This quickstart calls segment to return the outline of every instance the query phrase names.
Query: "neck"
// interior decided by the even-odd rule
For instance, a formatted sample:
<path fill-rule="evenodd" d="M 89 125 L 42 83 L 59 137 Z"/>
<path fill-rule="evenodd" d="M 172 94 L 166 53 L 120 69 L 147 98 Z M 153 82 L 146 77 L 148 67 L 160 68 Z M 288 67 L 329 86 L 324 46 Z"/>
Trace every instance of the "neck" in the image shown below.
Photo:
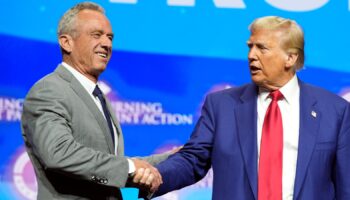
<path fill-rule="evenodd" d="M 286 73 L 284 77 L 279 77 L 277 80 L 273 81 L 267 81 L 258 86 L 261 87 L 269 91 L 273 91 L 277 90 L 281 88 L 285 85 L 294 77 L 295 73 L 288 73 L 287 75 Z"/>
<path fill-rule="evenodd" d="M 95 83 L 97 83 L 98 77 L 97 75 L 92 75 L 92 74 L 87 72 L 86 67 L 84 67 L 79 64 L 68 57 L 64 57 L 63 60 L 63 62 L 67 63 L 70 66 L 83 75 Z"/>

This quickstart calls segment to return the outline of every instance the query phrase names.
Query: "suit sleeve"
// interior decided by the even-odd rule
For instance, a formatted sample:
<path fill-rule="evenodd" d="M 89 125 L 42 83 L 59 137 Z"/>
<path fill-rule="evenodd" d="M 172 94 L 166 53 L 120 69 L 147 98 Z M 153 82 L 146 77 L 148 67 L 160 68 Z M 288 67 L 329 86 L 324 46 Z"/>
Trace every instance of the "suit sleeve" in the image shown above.
<path fill-rule="evenodd" d="M 213 107 L 209 96 L 205 101 L 202 109 L 202 113 L 189 140 L 180 151 L 171 156 L 166 160 L 156 166 L 161 174 L 163 179 L 163 183 L 155 194 L 155 196 L 159 196 L 171 191 L 176 190 L 195 183 L 203 178 L 211 167 L 211 154 L 213 143 L 213 135 L 215 129 Z"/>
<path fill-rule="evenodd" d="M 335 183 L 336 193 L 336 199 L 339 200 L 345 200 L 350 199 L 350 170 L 349 172 L 350 166 L 350 104 L 347 104 L 342 120 L 340 127 L 340 133 L 338 137 L 338 141 L 336 157 L 336 179 Z"/>
<path fill-rule="evenodd" d="M 128 163 L 126 157 L 118 157 L 114 155 L 95 150 L 85 146 L 78 142 L 72 135 L 70 106 L 66 99 L 64 90 L 60 85 L 45 82 L 41 82 L 35 85 L 29 93 L 24 103 L 23 109 L 22 122 L 23 136 L 30 155 L 40 164 L 40 168 L 57 172 L 73 178 L 90 181 L 105 185 L 116 187 L 124 187 L 128 177 Z"/>
<path fill-rule="evenodd" d="M 154 154 L 149 156 L 141 157 L 135 157 L 146 161 L 149 163 L 154 166 L 167 159 L 171 153 L 167 152 L 159 154 Z"/>

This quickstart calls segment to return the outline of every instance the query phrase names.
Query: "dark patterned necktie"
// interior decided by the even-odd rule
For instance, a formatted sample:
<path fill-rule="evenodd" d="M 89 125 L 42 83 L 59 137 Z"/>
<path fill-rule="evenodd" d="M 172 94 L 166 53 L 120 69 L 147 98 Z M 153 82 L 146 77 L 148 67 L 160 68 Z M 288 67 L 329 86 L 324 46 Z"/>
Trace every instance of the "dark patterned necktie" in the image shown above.
<path fill-rule="evenodd" d="M 101 103 L 104 115 L 107 121 L 108 126 L 110 131 L 111 137 L 112 135 L 113 142 L 114 144 L 114 132 L 112 123 L 110 113 L 107 108 L 106 102 L 102 92 L 98 86 L 97 84 L 93 92 L 93 95 L 99 99 Z"/>

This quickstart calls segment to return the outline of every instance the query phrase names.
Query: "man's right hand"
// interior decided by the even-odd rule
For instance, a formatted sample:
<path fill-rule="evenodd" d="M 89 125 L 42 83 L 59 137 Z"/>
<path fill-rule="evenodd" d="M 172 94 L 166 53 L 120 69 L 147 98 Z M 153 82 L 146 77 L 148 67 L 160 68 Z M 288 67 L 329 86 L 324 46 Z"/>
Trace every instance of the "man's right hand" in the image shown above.
<path fill-rule="evenodd" d="M 160 174 L 157 169 L 147 162 L 139 159 L 134 158 L 130 159 L 134 162 L 135 168 L 135 174 L 133 178 L 133 182 L 143 188 L 149 189 L 152 193 L 156 191 L 163 182 L 162 183 L 162 178 Z"/>

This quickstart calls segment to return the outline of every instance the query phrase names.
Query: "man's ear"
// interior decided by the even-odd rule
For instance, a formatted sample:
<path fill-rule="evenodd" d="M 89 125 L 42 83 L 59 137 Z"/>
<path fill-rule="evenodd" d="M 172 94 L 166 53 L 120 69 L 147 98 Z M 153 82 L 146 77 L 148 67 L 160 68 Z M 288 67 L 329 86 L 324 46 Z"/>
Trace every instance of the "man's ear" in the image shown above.
<path fill-rule="evenodd" d="M 59 43 L 61 47 L 65 52 L 70 53 L 71 53 L 73 46 L 73 39 L 70 35 L 64 34 L 63 34 L 59 36 Z"/>
<path fill-rule="evenodd" d="M 289 68 L 294 67 L 296 63 L 298 58 L 298 54 L 296 53 L 287 53 L 286 63 L 286 67 Z"/>

